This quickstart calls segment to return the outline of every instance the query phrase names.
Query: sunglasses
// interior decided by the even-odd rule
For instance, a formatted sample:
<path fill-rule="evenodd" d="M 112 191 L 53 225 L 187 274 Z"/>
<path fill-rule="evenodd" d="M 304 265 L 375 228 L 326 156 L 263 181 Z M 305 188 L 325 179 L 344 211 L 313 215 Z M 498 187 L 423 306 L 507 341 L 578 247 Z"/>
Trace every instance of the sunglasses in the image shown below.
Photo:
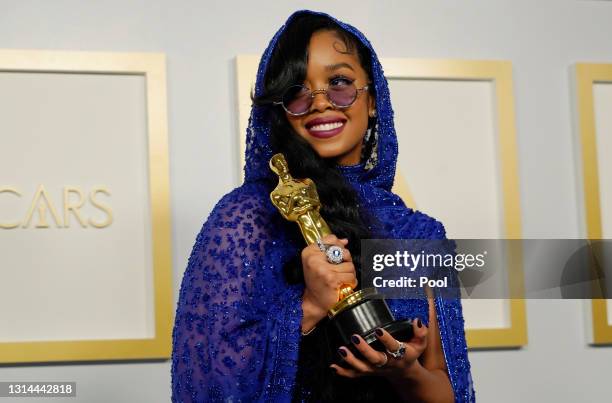
<path fill-rule="evenodd" d="M 345 81 L 341 83 L 331 83 L 327 89 L 318 89 L 311 91 L 308 87 L 301 85 L 292 85 L 285 91 L 280 101 L 274 102 L 274 105 L 281 105 L 287 113 L 293 116 L 300 116 L 308 113 L 313 102 L 314 96 L 318 93 L 325 93 L 330 103 L 337 108 L 347 108 L 355 102 L 359 93 L 369 88 L 369 84 L 361 88 L 356 88 L 352 82 Z"/>

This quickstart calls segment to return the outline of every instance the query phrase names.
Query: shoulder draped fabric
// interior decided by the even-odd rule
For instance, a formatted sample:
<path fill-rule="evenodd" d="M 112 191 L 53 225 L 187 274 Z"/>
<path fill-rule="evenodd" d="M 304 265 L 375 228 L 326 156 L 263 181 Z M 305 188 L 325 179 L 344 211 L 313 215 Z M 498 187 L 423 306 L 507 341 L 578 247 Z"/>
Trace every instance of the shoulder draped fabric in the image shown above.
<path fill-rule="evenodd" d="M 269 127 L 259 107 L 252 107 L 247 133 L 245 183 L 222 198 L 214 208 L 197 236 L 181 285 L 173 335 L 172 372 L 172 401 L 176 403 L 217 401 L 238 402 L 290 402 L 300 387 L 296 377 L 302 313 L 301 300 L 304 284 L 287 285 L 282 270 L 284 264 L 304 247 L 303 240 L 295 236 L 295 224 L 285 222 L 269 200 L 270 188 L 264 183 L 273 175 L 268 166 L 272 151 L 269 144 Z M 422 238 L 443 239 L 446 231 L 441 223 L 423 213 L 407 208 L 401 199 L 391 192 L 395 171 L 398 150 L 388 86 L 381 65 L 371 44 L 360 31 L 350 25 L 334 19 L 342 27 L 356 36 L 371 52 L 378 121 L 378 158 L 375 166 L 367 171 L 363 164 L 339 168 L 357 192 L 362 206 L 375 216 L 381 224 L 373 230 L 381 238 Z M 457 402 L 471 402 L 475 400 L 466 346 L 461 300 L 436 297 L 435 301 L 443 351 Z M 389 305 L 397 319 L 420 317 L 428 325 L 428 301 L 424 299 L 388 300 Z M 255 90 L 257 95 L 263 90 L 265 72 L 277 39 L 291 19 L 301 13 L 326 14 L 301 9 L 293 14 L 274 36 L 262 56 L 258 70 Z"/>

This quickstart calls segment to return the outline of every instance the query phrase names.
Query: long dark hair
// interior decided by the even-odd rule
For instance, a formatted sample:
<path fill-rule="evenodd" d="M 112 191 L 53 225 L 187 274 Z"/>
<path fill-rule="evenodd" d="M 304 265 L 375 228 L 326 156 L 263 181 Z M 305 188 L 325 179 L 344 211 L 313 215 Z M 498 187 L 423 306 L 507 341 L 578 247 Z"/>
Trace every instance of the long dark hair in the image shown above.
<path fill-rule="evenodd" d="M 285 155 L 292 175 L 297 178 L 310 178 L 315 182 L 322 205 L 321 214 L 335 235 L 349 240 L 348 246 L 354 263 L 358 280 L 360 276 L 360 240 L 371 237 L 368 226 L 370 219 L 365 211 L 361 211 L 357 194 L 338 169 L 336 160 L 322 158 L 291 126 L 283 109 L 271 104 L 279 100 L 288 86 L 303 82 L 306 76 L 308 57 L 307 49 L 313 33 L 323 30 L 333 30 L 344 43 L 348 52 L 352 53 L 356 51 L 361 65 L 371 79 L 372 73 L 370 52 L 361 41 L 326 16 L 306 14 L 295 17 L 280 36 L 271 56 L 265 75 L 263 93 L 251 98 L 255 106 L 265 107 L 270 123 L 270 144 L 274 152 L 281 152 Z M 313 392 L 309 399 L 316 401 L 338 401 L 346 399 L 352 401 L 372 401 L 384 398 L 384 390 L 388 391 L 389 385 L 381 382 L 380 378 L 361 379 L 356 381 L 334 375 L 328 367 L 338 352 L 331 351 L 329 338 L 325 326 L 320 326 L 311 335 L 303 337 L 300 349 L 300 365 L 297 378 Z M 289 283 L 304 282 L 303 272 L 299 254 L 285 265 L 284 274 Z M 362 148 L 362 163 L 373 152 L 375 137 L 372 133 Z M 368 127 L 373 131 L 376 123 L 375 118 L 369 118 Z M 370 86 L 370 94 L 375 97 L 374 86 Z"/>

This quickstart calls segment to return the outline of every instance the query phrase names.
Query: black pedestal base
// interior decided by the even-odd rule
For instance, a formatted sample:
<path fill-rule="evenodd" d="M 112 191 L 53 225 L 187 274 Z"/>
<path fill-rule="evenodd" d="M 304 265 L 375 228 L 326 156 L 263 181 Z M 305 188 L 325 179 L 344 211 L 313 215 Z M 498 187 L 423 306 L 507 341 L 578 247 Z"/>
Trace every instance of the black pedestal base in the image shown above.
<path fill-rule="evenodd" d="M 332 341 L 332 347 L 336 350 L 342 346 L 346 346 L 357 358 L 365 360 L 350 340 L 351 335 L 358 334 L 374 349 L 383 352 L 385 351 L 385 347 L 378 339 L 375 334 L 375 329 L 379 327 L 384 329 L 399 341 L 407 341 L 413 338 L 412 324 L 410 320 L 405 320 L 395 321 L 394 317 L 384 299 L 379 298 L 363 300 L 337 314 L 326 323 L 328 334 Z M 344 367 L 350 366 L 338 355 L 334 362 Z"/>

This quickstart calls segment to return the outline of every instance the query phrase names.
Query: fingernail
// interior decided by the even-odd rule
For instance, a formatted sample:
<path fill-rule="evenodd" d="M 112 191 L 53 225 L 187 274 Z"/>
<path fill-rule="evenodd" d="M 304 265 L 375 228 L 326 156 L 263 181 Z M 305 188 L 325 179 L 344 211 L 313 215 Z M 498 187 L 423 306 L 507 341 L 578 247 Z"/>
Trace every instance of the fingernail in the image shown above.
<path fill-rule="evenodd" d="M 334 367 L 330 367 L 330 369 L 331 369 L 333 373 L 337 373 L 337 369 Z"/>
<path fill-rule="evenodd" d="M 352 335 L 351 337 L 351 341 L 355 344 L 359 344 L 360 342 L 359 338 L 355 335 Z"/>
<path fill-rule="evenodd" d="M 381 328 L 377 328 L 375 331 L 375 334 L 380 337 L 383 335 L 383 332 Z"/>
<path fill-rule="evenodd" d="M 340 348 L 339 347 L 338 352 L 343 358 L 346 357 L 347 357 L 347 352 L 342 348 Z"/>
<path fill-rule="evenodd" d="M 417 325 L 420 329 L 422 326 L 422 324 L 421 319 L 418 319 L 417 321 Z"/>

